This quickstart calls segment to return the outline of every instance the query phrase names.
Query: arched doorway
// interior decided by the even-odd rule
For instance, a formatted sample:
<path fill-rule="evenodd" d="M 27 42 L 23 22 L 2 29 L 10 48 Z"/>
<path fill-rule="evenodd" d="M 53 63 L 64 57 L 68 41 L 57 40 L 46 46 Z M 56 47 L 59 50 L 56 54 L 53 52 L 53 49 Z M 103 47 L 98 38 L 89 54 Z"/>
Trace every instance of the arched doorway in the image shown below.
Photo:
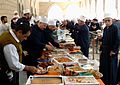
<path fill-rule="evenodd" d="M 62 20 L 63 18 L 63 13 L 62 9 L 57 5 L 55 4 L 51 6 L 48 12 L 48 19 L 53 19 Z"/>
<path fill-rule="evenodd" d="M 73 5 L 69 5 L 66 10 L 65 17 L 67 19 L 72 20 L 73 19 L 77 19 L 79 17 L 81 13 L 80 12 L 80 7 L 78 5 L 72 4 Z"/>

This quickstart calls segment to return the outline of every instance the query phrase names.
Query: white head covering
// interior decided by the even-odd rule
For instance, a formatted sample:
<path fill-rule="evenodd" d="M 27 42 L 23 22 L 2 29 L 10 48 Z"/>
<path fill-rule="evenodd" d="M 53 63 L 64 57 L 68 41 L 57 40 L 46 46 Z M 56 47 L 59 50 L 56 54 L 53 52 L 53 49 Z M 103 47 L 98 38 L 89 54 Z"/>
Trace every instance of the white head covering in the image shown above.
<path fill-rule="evenodd" d="M 51 25 L 56 26 L 56 21 L 54 20 L 49 20 L 48 23 L 48 25 Z"/>
<path fill-rule="evenodd" d="M 83 16 L 80 16 L 78 20 L 80 20 L 84 22 L 86 21 L 86 17 L 82 15 Z"/>
<path fill-rule="evenodd" d="M 14 11 L 14 14 L 18 13 L 18 11 Z"/>
<path fill-rule="evenodd" d="M 113 16 L 109 13 L 105 13 L 104 18 L 104 19 L 109 18 L 113 18 Z"/>
<path fill-rule="evenodd" d="M 23 9 L 23 14 L 30 13 L 30 9 L 25 9 L 24 11 Z"/>
<path fill-rule="evenodd" d="M 20 16 L 18 15 L 14 15 L 13 18 L 20 18 Z"/>
<path fill-rule="evenodd" d="M 47 17 L 40 17 L 39 20 L 39 22 L 48 23 L 48 21 Z"/>
<path fill-rule="evenodd" d="M 40 21 L 41 16 L 37 16 L 35 19 L 35 23 L 36 22 Z"/>

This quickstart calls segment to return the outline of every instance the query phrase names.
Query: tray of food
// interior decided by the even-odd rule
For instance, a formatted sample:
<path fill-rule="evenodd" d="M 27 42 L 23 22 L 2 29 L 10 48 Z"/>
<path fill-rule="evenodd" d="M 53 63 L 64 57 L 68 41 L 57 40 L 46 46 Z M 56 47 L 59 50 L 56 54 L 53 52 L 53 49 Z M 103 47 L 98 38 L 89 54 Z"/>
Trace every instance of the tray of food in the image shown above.
<path fill-rule="evenodd" d="M 51 53 L 54 54 L 60 54 L 58 55 L 63 54 L 64 54 L 68 53 L 68 49 L 53 49 L 55 50 Z"/>
<path fill-rule="evenodd" d="M 53 61 L 57 63 L 58 64 L 62 65 L 63 64 L 68 64 L 66 63 L 70 64 L 68 63 L 73 63 L 74 61 L 66 55 L 66 56 L 57 57 L 53 58 Z"/>
<path fill-rule="evenodd" d="M 50 66 L 46 69 L 48 69 L 48 72 L 58 72 L 62 74 L 64 69 L 62 66 L 56 65 L 52 65 L 54 66 Z"/>
<path fill-rule="evenodd" d="M 78 62 L 81 64 L 87 64 L 88 59 L 78 59 Z"/>
<path fill-rule="evenodd" d="M 69 67 L 66 67 L 66 69 L 79 73 L 81 72 L 85 72 L 85 70 L 79 66 L 73 66 Z"/>
<path fill-rule="evenodd" d="M 72 77 L 74 76 L 70 76 L 68 77 L 64 77 L 65 83 L 65 85 L 100 85 L 98 81 L 92 76 L 81 76 L 83 77 L 79 76 L 76 76 Z"/>
<path fill-rule="evenodd" d="M 26 85 L 64 85 L 64 82 L 62 77 L 60 76 L 29 76 L 28 81 L 27 79 Z"/>
<path fill-rule="evenodd" d="M 103 74 L 101 73 L 97 70 L 90 69 L 88 70 L 87 71 L 87 72 L 92 74 L 96 79 L 101 79 L 99 78 L 103 77 Z"/>

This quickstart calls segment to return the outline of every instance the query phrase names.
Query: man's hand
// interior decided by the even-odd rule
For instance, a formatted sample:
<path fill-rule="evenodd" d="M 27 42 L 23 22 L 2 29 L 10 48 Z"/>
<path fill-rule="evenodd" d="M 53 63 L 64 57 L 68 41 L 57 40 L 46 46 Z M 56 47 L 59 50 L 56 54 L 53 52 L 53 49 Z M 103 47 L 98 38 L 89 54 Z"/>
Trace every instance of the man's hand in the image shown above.
<path fill-rule="evenodd" d="M 60 48 L 64 48 L 64 44 L 60 43 L 59 46 Z"/>
<path fill-rule="evenodd" d="M 110 56 L 115 55 L 115 54 L 112 50 L 110 53 Z"/>
<path fill-rule="evenodd" d="M 36 67 L 32 66 L 25 66 L 24 71 L 26 71 L 30 72 L 34 74 L 35 73 L 37 73 L 38 69 Z"/>
<path fill-rule="evenodd" d="M 98 38 L 100 41 L 102 39 L 102 35 L 99 35 Z"/>
<path fill-rule="evenodd" d="M 50 45 L 46 45 L 45 47 L 49 50 L 53 50 L 53 47 Z"/>
<path fill-rule="evenodd" d="M 62 24 L 66 26 L 68 24 L 66 20 L 62 21 Z"/>
<path fill-rule="evenodd" d="M 28 54 L 28 52 L 27 51 L 23 51 L 24 56 L 27 56 Z"/>

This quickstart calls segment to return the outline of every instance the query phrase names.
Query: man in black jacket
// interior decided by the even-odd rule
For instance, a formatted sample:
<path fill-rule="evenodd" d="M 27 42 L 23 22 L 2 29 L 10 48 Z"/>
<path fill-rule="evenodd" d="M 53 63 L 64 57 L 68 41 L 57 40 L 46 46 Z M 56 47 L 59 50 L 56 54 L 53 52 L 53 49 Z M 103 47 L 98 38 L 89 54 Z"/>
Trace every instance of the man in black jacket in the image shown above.
<path fill-rule="evenodd" d="M 82 47 L 81 48 L 81 50 L 84 56 L 85 55 L 87 58 L 89 55 L 89 29 L 87 25 L 85 24 L 85 20 L 86 20 L 84 16 L 81 16 L 78 20 L 78 26 L 77 24 L 76 29 L 77 37 L 76 35 L 78 46 Z"/>
<path fill-rule="evenodd" d="M 26 50 L 28 51 L 29 57 L 27 61 L 28 65 L 30 65 L 37 66 L 38 62 L 37 64 L 37 59 L 40 57 L 42 52 L 44 48 L 48 48 L 46 49 L 51 50 L 54 48 L 49 44 L 51 43 L 47 42 L 46 34 L 45 30 L 47 26 L 47 19 L 45 17 L 41 17 L 37 24 L 32 26 L 32 30 L 31 34 L 28 38 L 26 42 L 26 44 L 23 44 L 26 46 L 23 48 L 28 48 Z"/>
<path fill-rule="evenodd" d="M 78 18 L 78 23 L 75 24 L 75 25 L 69 22 L 65 22 L 64 20 L 63 24 L 67 27 L 71 29 L 72 37 L 73 38 L 76 45 L 81 47 L 81 50 L 84 56 L 85 55 L 87 58 L 89 54 L 89 29 L 87 25 L 85 24 L 86 18 L 83 16 L 81 16 L 79 20 Z"/>
<path fill-rule="evenodd" d="M 57 29 L 56 24 L 57 23 L 53 20 L 49 20 L 47 28 L 45 29 L 46 35 L 46 41 L 51 43 L 54 47 L 61 48 L 61 44 L 60 44 L 54 40 L 53 35 L 53 31 L 55 31 Z"/>
<path fill-rule="evenodd" d="M 23 9 L 23 14 L 22 18 L 19 18 L 16 23 L 16 24 L 20 24 L 22 22 L 27 24 L 30 25 L 30 22 L 29 22 L 31 18 L 30 10 L 29 9 L 25 9 L 24 11 Z"/>
<path fill-rule="evenodd" d="M 118 30 L 117 26 L 116 26 L 112 23 L 112 19 L 110 15 L 111 14 L 106 14 L 105 19 L 104 17 L 104 21 L 106 25 L 106 27 L 104 29 L 102 40 L 101 50 L 100 59 L 100 71 L 103 75 L 102 79 L 105 84 L 106 85 L 116 85 L 117 81 L 117 71 L 118 59 L 119 45 L 119 41 Z"/>

